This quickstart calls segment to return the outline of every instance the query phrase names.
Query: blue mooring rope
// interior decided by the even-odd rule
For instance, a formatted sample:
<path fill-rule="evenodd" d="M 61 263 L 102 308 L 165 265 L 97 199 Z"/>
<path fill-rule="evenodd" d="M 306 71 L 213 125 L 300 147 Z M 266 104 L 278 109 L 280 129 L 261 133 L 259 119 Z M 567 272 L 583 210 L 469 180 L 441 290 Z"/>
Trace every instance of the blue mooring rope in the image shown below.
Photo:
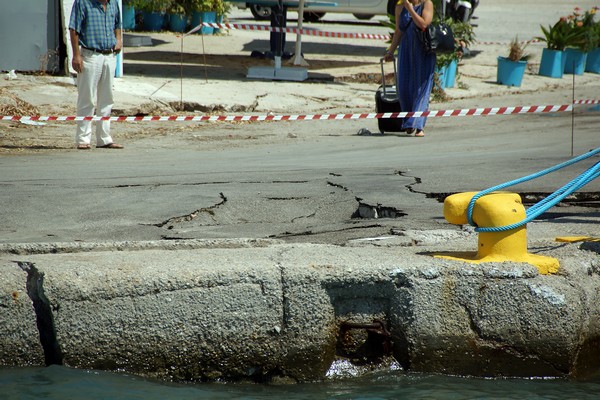
<path fill-rule="evenodd" d="M 492 192 L 537 178 L 571 165 L 600 153 L 600 147 L 587 153 L 562 163 L 528 176 L 497 185 L 483 191 L 478 192 L 471 200 L 468 206 L 467 213 L 468 221 L 470 225 L 476 226 L 476 231 L 481 232 L 499 232 L 514 229 L 524 225 L 533 220 L 558 203 L 569 195 L 600 176 L 600 162 L 598 162 L 580 175 L 544 199 L 530 207 L 526 212 L 526 218 L 519 222 L 504 226 L 498 227 L 479 227 L 472 221 L 472 214 L 475 203 L 477 199 Z"/>

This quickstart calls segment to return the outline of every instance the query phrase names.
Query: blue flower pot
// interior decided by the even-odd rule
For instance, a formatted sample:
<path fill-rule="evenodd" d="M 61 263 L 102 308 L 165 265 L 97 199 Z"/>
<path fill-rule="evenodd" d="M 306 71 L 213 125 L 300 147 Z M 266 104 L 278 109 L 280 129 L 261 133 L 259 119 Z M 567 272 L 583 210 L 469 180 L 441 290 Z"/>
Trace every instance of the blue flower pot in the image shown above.
<path fill-rule="evenodd" d="M 587 57 L 585 69 L 586 72 L 599 73 L 600 73 L 600 47 L 597 48 L 587 53 Z"/>
<path fill-rule="evenodd" d="M 564 50 L 566 56 L 564 73 L 568 74 L 583 75 L 585 68 L 586 63 L 587 53 L 577 49 L 572 48 L 568 48 Z"/>
<path fill-rule="evenodd" d="M 505 57 L 498 57 L 497 78 L 497 83 L 505 85 L 510 86 L 520 87 L 521 85 L 527 63 L 526 61 L 513 61 Z"/>
<path fill-rule="evenodd" d="M 203 22 L 214 23 L 216 20 L 216 12 L 212 11 L 207 12 L 194 12 L 192 15 L 192 27 L 196 27 L 198 25 Z M 214 32 L 214 28 L 210 27 L 203 26 L 197 33 L 208 35 L 212 35 Z"/>
<path fill-rule="evenodd" d="M 188 19 L 186 15 L 180 14 L 170 14 L 169 19 L 169 30 L 173 32 L 184 32 L 186 29 L 187 25 L 187 21 Z"/>
<path fill-rule="evenodd" d="M 457 71 L 457 61 L 453 60 L 447 67 L 445 75 L 445 86 L 448 88 L 453 88 L 455 83 Z"/>
<path fill-rule="evenodd" d="M 446 78 L 448 74 L 448 66 L 444 66 L 440 68 L 436 67 L 435 71 L 436 71 L 438 75 L 439 83 L 441 89 L 445 89 L 446 87 Z"/>
<path fill-rule="evenodd" d="M 163 13 L 153 12 L 149 13 L 147 12 L 143 12 L 143 26 L 146 31 L 160 31 L 162 30 L 165 18 L 165 14 Z"/>
<path fill-rule="evenodd" d="M 122 13 L 122 17 L 123 29 L 132 31 L 135 30 L 135 8 L 131 6 L 125 5 L 123 5 Z"/>
<path fill-rule="evenodd" d="M 543 50 L 539 71 L 539 75 L 555 78 L 562 78 L 564 71 L 564 60 L 566 60 L 562 51 L 545 48 Z"/>
<path fill-rule="evenodd" d="M 216 22 L 220 24 L 222 24 L 224 19 L 224 16 L 222 15 L 217 15 L 216 18 Z M 221 28 L 215 28 L 213 33 L 216 34 L 220 34 L 221 32 Z"/>

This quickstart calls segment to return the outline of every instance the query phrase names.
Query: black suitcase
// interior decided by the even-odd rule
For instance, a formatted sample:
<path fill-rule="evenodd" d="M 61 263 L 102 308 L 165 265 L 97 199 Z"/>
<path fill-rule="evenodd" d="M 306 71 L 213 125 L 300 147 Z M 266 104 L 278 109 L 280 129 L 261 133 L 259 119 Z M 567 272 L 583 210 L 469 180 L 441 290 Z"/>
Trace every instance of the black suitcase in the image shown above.
<path fill-rule="evenodd" d="M 375 96 L 376 112 L 379 113 L 401 112 L 401 110 L 396 85 L 385 85 L 384 60 L 382 57 L 380 60 L 381 67 L 382 85 L 377 90 Z M 403 122 L 403 118 L 378 118 L 378 127 L 381 133 L 388 132 L 403 132 L 402 126 Z M 394 76 L 395 78 L 397 73 L 395 59 L 392 62 L 394 69 Z"/>

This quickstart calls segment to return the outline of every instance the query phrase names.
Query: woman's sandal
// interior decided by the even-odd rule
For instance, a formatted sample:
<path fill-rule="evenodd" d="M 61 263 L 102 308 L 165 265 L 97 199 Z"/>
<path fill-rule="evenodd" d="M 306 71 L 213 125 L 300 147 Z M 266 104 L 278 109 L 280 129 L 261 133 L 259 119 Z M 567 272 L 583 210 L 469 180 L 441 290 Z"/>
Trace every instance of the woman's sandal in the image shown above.
<path fill-rule="evenodd" d="M 87 150 L 91 149 L 91 146 L 87 144 L 79 144 L 78 146 L 77 144 L 77 149 L 80 150 Z"/>
<path fill-rule="evenodd" d="M 415 137 L 424 137 L 425 135 L 424 131 L 420 130 L 415 134 Z"/>
<path fill-rule="evenodd" d="M 404 131 L 409 135 L 411 135 L 415 133 L 416 129 L 414 128 L 408 128 Z"/>

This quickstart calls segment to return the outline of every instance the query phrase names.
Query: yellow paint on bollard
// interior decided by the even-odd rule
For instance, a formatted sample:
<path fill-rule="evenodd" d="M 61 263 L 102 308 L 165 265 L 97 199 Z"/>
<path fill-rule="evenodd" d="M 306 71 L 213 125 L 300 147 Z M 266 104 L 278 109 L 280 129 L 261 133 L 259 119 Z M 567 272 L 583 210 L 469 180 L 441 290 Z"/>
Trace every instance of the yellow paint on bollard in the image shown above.
<path fill-rule="evenodd" d="M 438 254 L 434 257 L 446 258 L 473 263 L 511 261 L 528 263 L 536 266 L 541 274 L 549 274 L 558 272 L 559 264 L 558 259 L 527 253 L 526 225 L 514 229 L 497 232 L 480 232 L 478 239 L 478 251 L 466 253 Z M 486 227 L 499 227 L 513 224 L 521 221 L 526 218 L 526 213 L 519 194 L 504 192 L 494 192 L 477 199 L 473 208 L 472 218 L 477 226 Z M 466 192 L 448 196 L 444 202 L 444 217 L 450 223 L 460 225 L 468 223 L 467 211 L 469 203 L 477 192 Z"/>

